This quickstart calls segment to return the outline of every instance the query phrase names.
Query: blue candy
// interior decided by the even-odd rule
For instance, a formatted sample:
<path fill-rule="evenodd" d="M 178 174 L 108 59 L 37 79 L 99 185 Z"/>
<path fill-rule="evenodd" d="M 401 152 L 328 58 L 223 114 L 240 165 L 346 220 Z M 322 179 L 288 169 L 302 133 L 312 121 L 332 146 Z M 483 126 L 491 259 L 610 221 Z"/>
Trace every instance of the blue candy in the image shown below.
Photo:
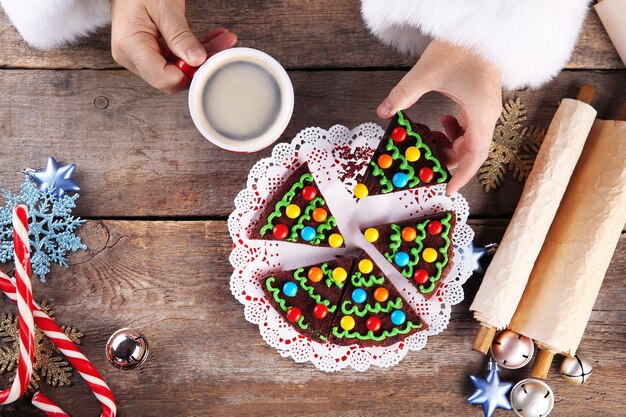
<path fill-rule="evenodd" d="M 392 178 L 392 181 L 394 186 L 400 188 L 405 187 L 408 183 L 408 179 L 407 175 L 401 172 L 397 172 L 399 173 L 394 174 Z"/>
<path fill-rule="evenodd" d="M 406 266 L 409 262 L 409 255 L 405 252 L 399 252 L 395 255 L 394 259 L 395 263 L 399 266 L 402 267 Z"/>
<path fill-rule="evenodd" d="M 367 296 L 366 292 L 362 289 L 358 288 L 353 291 L 351 296 L 353 301 L 356 303 L 362 303 L 366 301 Z"/>
<path fill-rule="evenodd" d="M 295 283 L 291 282 L 286 282 L 283 286 L 283 293 L 288 297 L 293 297 L 297 294 L 298 288 L 298 287 Z"/>
<path fill-rule="evenodd" d="M 301 231 L 300 235 L 302 239 L 308 242 L 312 240 L 316 237 L 317 234 L 315 229 L 314 228 L 309 226 L 305 226 Z"/>
<path fill-rule="evenodd" d="M 391 314 L 391 320 L 393 324 L 398 326 L 403 324 L 406 320 L 406 316 L 404 312 L 400 310 L 394 310 Z"/>

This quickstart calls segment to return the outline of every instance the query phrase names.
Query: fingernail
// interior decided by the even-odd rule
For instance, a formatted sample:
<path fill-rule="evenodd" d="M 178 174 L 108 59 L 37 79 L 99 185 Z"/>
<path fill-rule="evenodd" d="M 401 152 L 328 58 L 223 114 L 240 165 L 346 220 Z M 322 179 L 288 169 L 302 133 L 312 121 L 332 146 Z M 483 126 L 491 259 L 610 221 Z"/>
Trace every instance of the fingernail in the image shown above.
<path fill-rule="evenodd" d="M 377 110 L 378 114 L 384 116 L 388 116 L 390 115 L 392 111 L 392 107 L 390 102 L 386 99 L 380 104 L 380 105 Z"/>
<path fill-rule="evenodd" d="M 195 61 L 197 62 L 204 61 L 207 55 L 206 51 L 201 47 L 195 47 L 193 48 L 188 50 L 187 52 L 187 56 L 189 61 Z"/>
<path fill-rule="evenodd" d="M 237 37 L 233 37 L 233 39 L 230 39 L 232 40 L 228 42 L 227 47 L 228 48 L 230 48 L 234 46 L 237 42 L 238 41 Z"/>

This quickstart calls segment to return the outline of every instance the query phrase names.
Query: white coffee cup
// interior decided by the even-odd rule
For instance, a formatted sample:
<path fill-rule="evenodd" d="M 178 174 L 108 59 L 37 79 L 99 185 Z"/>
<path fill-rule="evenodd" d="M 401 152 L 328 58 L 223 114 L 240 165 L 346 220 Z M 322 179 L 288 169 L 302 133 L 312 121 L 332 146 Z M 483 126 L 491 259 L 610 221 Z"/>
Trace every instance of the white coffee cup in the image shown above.
<path fill-rule="evenodd" d="M 294 93 L 292 83 L 285 69 L 272 57 L 261 51 L 249 48 L 238 47 L 225 50 L 214 55 L 198 68 L 192 68 L 182 61 L 177 62 L 177 66 L 192 78 L 188 99 L 189 110 L 194 124 L 202 135 L 218 147 L 231 151 L 243 153 L 258 151 L 275 142 L 285 130 L 291 118 L 294 105 Z"/>

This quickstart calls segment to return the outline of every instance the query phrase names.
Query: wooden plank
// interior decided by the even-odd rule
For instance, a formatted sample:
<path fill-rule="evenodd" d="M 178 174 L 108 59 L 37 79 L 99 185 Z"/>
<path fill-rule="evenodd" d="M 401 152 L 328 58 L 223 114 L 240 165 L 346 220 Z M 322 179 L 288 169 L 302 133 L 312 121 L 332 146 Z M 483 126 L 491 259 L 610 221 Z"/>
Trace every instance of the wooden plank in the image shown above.
<path fill-rule="evenodd" d="M 179 216 L 227 216 L 232 209 L 235 196 L 245 186 L 247 173 L 257 160 L 271 154 L 269 149 L 254 154 L 238 155 L 216 149 L 195 130 L 188 112 L 185 94 L 169 96 L 156 92 L 128 73 L 117 71 L 36 71 L 12 70 L 0 72 L 0 130 L 3 158 L 0 168 L 1 188 L 17 190 L 23 178 L 19 173 L 24 167 L 41 168 L 47 155 L 54 155 L 62 161 L 72 161 L 78 164 L 76 177 L 83 188 L 77 213 L 90 217 Z M 282 140 L 288 140 L 305 127 L 315 125 L 327 128 L 337 123 L 353 127 L 364 122 L 380 122 L 375 115 L 375 107 L 402 76 L 403 71 L 291 71 L 297 98 L 293 119 Z M 518 94 L 528 108 L 529 124 L 547 127 L 561 97 L 574 97 L 580 83 L 592 83 L 599 89 L 595 101 L 601 117 L 615 117 L 625 98 L 622 86 L 626 84 L 626 72 L 571 71 L 562 73 L 549 88 L 538 91 L 523 91 Z M 462 190 L 475 216 L 506 217 L 511 215 L 521 192 L 521 185 L 509 178 L 498 191 L 486 195 L 476 180 Z M 416 120 L 436 128 L 440 126 L 439 115 L 457 112 L 457 106 L 439 94 L 428 94 L 409 112 Z"/>
<path fill-rule="evenodd" d="M 323 0 L 313 1 L 293 1 L 283 0 L 270 2 L 240 0 L 213 2 L 209 8 L 203 0 L 187 1 L 187 14 L 191 29 L 198 34 L 209 28 L 223 25 L 238 34 L 241 46 L 254 47 L 268 52 L 289 68 L 306 68 L 407 67 L 414 63 L 414 58 L 399 55 L 373 38 L 366 30 L 360 17 L 359 2 Z M 0 51 L 0 67 L 25 68 L 118 68 L 110 53 L 110 29 L 105 29 L 73 46 L 51 51 L 41 51 L 31 48 L 24 42 L 5 16 L 0 19 L 0 35 L 3 47 Z M 586 20 L 576 47 L 567 68 L 608 69 L 624 68 L 596 13 L 591 11 Z M 529 21 L 529 31 L 533 27 Z"/>
<path fill-rule="evenodd" d="M 466 301 L 454 307 L 450 327 L 440 335 L 429 338 L 427 349 L 411 353 L 398 365 L 390 369 L 372 369 L 363 373 L 346 370 L 330 375 L 280 356 L 261 339 L 256 326 L 245 321 L 242 307 L 230 294 L 228 256 L 231 246 L 224 221 L 169 222 L 119 221 L 90 221 L 81 232 L 90 249 L 72 256 L 70 269 L 54 270 L 46 284 L 35 283 L 35 298 L 47 297 L 55 307 L 58 323 L 74 325 L 84 332 L 83 350 L 101 372 L 116 395 L 122 416 L 272 415 L 298 416 L 305 415 L 371 416 L 376 415 L 430 415 L 434 416 L 481 415 L 480 407 L 467 405 L 465 401 L 472 391 L 467 374 L 483 374 L 486 359 L 470 349 L 477 325 L 467 309 L 479 283 L 475 276 L 466 285 Z M 556 359 L 549 382 L 558 397 L 554 416 L 590 415 L 619 416 L 626 396 L 626 387 L 622 382 L 626 366 L 624 310 L 623 279 L 626 273 L 626 236 L 622 236 L 608 273 L 579 352 L 592 361 L 595 371 L 587 386 L 579 387 L 568 385 L 558 375 Z M 152 346 L 151 356 L 140 370 L 123 372 L 106 364 L 103 352 L 107 338 L 115 329 L 130 325 L 145 332 Z M 81 380 L 75 377 L 75 386 L 70 388 L 43 389 L 73 415 L 99 416 L 98 406 Z M 505 228 L 500 223 L 473 222 L 479 244 L 499 240 Z M 528 376 L 529 368 L 501 373 L 503 379 L 518 380 Z M 18 407 L 20 416 L 40 416 L 22 401 Z M 3 297 L 0 302 L 0 312 L 15 311 Z"/>

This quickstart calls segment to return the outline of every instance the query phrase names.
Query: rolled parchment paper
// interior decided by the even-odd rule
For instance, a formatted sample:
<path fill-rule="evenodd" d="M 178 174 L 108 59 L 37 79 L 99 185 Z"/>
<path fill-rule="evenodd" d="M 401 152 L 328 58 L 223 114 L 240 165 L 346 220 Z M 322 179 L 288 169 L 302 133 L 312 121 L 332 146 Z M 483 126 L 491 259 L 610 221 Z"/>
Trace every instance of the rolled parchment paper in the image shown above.
<path fill-rule="evenodd" d="M 606 272 L 626 221 L 626 121 L 612 121 L 596 120 L 533 270 L 524 294 L 511 323 L 511 330 L 534 339 L 541 348 L 552 353 L 561 353 L 572 356 L 576 353 Z"/>
<path fill-rule="evenodd" d="M 589 105 L 581 101 L 572 99 L 563 99 L 551 123 L 526 183 L 521 197 L 512 219 L 484 277 L 478 292 L 470 308 L 474 313 L 474 317 L 486 328 L 501 329 L 508 326 L 522 296 L 534 264 L 559 205 L 596 115 L 596 111 Z M 485 354 L 491 342 L 481 344 L 478 340 L 481 334 L 473 347 Z M 485 338 L 493 338 L 493 333 Z"/>
<path fill-rule="evenodd" d="M 594 7 L 603 25 L 618 53 L 622 61 L 626 66 L 626 0 L 604 0 L 597 3 Z"/>

